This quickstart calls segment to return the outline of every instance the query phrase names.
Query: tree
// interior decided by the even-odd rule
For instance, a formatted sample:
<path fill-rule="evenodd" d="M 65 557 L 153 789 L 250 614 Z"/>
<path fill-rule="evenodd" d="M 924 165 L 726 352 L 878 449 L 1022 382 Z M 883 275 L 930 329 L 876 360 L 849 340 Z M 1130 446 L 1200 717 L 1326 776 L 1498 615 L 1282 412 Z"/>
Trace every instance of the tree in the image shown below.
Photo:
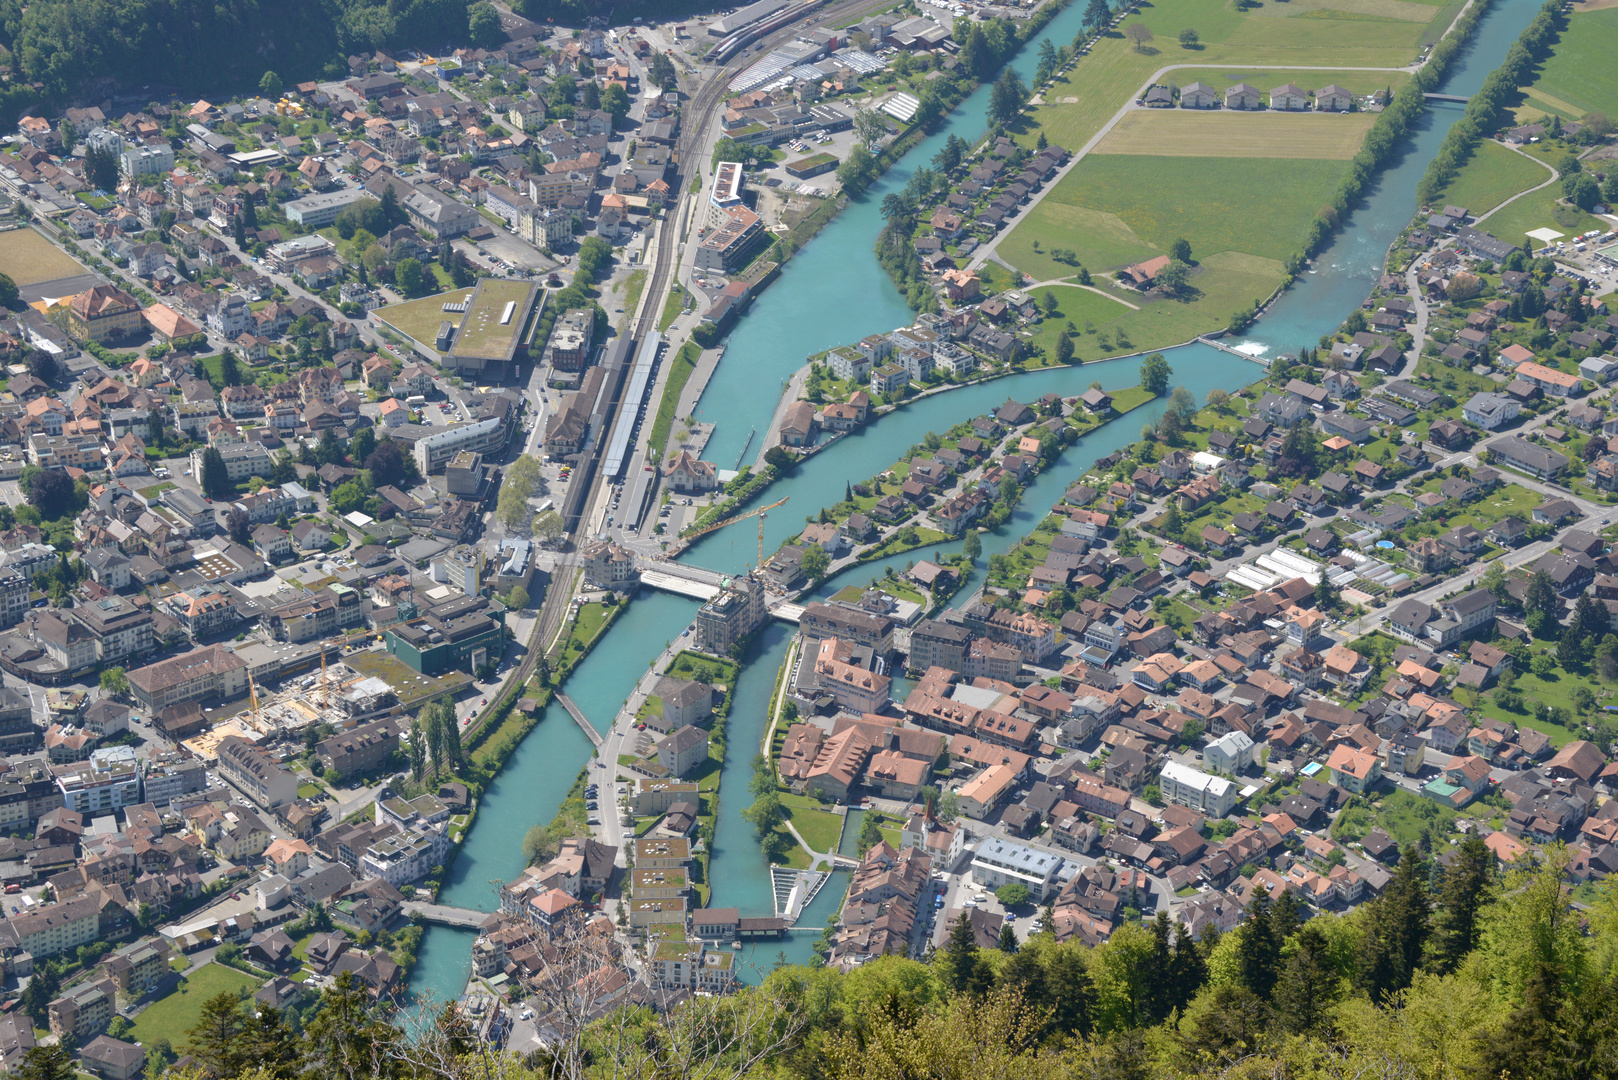
<path fill-rule="evenodd" d="M 413 778 L 419 783 L 424 777 L 426 756 L 424 734 L 419 715 L 412 719 L 409 738 L 409 753 Z"/>
<path fill-rule="evenodd" d="M 29 373 L 44 383 L 54 383 L 61 373 L 61 365 L 52 354 L 40 349 L 34 349 L 29 356 Z"/>
<path fill-rule="evenodd" d="M 204 1074 L 217 1080 L 226 1080 L 239 1074 L 247 1064 L 240 1041 L 245 1019 L 234 992 L 223 991 L 204 1002 L 195 1026 L 187 1030 L 188 1041 L 186 1048 Z"/>
<path fill-rule="evenodd" d="M 199 478 L 203 493 L 210 499 L 223 501 L 235 493 L 235 488 L 228 475 L 228 467 L 217 448 L 210 446 L 204 453 Z"/>
<path fill-rule="evenodd" d="M 507 598 L 507 605 L 510 610 L 521 611 L 528 608 L 531 599 L 527 589 L 519 585 L 512 588 Z"/>
<path fill-rule="evenodd" d="M 1028 903 L 1030 896 L 1028 888 L 1020 883 L 1013 882 L 1003 886 L 996 890 L 995 896 L 1007 909 L 1020 907 Z"/>
<path fill-rule="evenodd" d="M 1340 994 L 1340 980 L 1330 955 L 1330 944 L 1319 927 L 1311 923 L 1299 930 L 1294 941 L 1292 954 L 1284 964 L 1274 991 L 1274 1002 L 1279 1017 L 1290 1031 L 1301 1034 L 1313 1033 L 1322 1027 Z"/>
<path fill-rule="evenodd" d="M 1012 923 L 1002 923 L 997 945 L 999 951 L 1009 954 L 1015 954 L 1018 950 L 1018 941 Z"/>
<path fill-rule="evenodd" d="M 1097 31 L 1108 22 L 1111 17 L 1111 8 L 1106 0 L 1089 0 L 1083 20 L 1083 25 Z"/>
<path fill-rule="evenodd" d="M 1217 411 L 1223 412 L 1226 408 L 1230 399 L 1229 393 L 1222 389 L 1216 388 L 1209 391 L 1206 400 L 1207 407 Z"/>
<path fill-rule="evenodd" d="M 1446 868 L 1438 899 L 1438 910 L 1433 933 L 1433 967 L 1443 975 L 1457 970 L 1462 960 L 1481 943 L 1481 931 L 1478 919 L 1479 913 L 1492 899 L 1495 887 L 1491 853 L 1481 838 L 1469 833 L 1458 847 L 1454 861 Z"/>
<path fill-rule="evenodd" d="M 888 126 L 879 113 L 869 109 L 860 109 L 855 112 L 853 120 L 853 128 L 860 141 L 867 149 L 874 150 L 889 132 Z"/>
<path fill-rule="evenodd" d="M 94 188 L 110 193 L 116 190 L 119 176 L 119 164 L 117 155 L 108 147 L 93 146 L 86 149 L 84 159 L 85 177 Z"/>
<path fill-rule="evenodd" d="M 481 2 L 471 5 L 468 9 L 468 31 L 470 41 L 479 48 L 490 49 L 499 45 L 504 39 L 499 13 L 492 3 Z"/>
<path fill-rule="evenodd" d="M 1532 615 L 1537 613 L 1554 620 L 1559 614 L 1560 602 L 1553 582 L 1547 570 L 1539 569 L 1532 574 L 1525 589 L 1523 600 L 1523 606 L 1526 613 Z"/>
<path fill-rule="evenodd" d="M 22 479 L 28 504 L 36 509 L 43 520 L 54 521 L 73 512 L 76 496 L 73 480 L 64 468 L 45 468 L 31 474 L 26 474 Z"/>
<path fill-rule="evenodd" d="M 975 931 L 964 911 L 951 927 L 946 945 L 934 965 L 939 978 L 948 991 L 959 994 L 975 994 L 987 989 L 988 974 L 979 958 Z"/>
<path fill-rule="evenodd" d="M 454 765 L 455 769 L 465 769 L 465 762 L 460 733 L 460 726 L 455 715 L 452 702 L 446 697 L 440 701 L 439 707 L 443 720 L 443 746 L 446 756 Z"/>
<path fill-rule="evenodd" d="M 1153 39 L 1152 31 L 1142 23 L 1132 23 L 1125 28 L 1125 35 L 1134 45 L 1137 52 L 1142 54 L 1145 50 L 1144 46 Z"/>
<path fill-rule="evenodd" d="M 860 831 L 857 840 L 857 847 L 858 853 L 862 859 L 870 849 L 883 840 L 879 817 L 873 811 L 867 811 L 863 814 Z"/>
<path fill-rule="evenodd" d="M 809 544 L 804 547 L 801 564 L 804 573 L 813 582 L 818 582 L 824 578 L 829 568 L 830 559 L 826 552 L 817 544 Z"/>
<path fill-rule="evenodd" d="M 975 562 L 982 555 L 982 542 L 980 536 L 975 528 L 969 528 L 963 543 L 963 555 L 970 561 Z"/>
<path fill-rule="evenodd" d="M 273 101 L 280 98 L 283 91 L 283 82 L 280 76 L 272 70 L 266 70 L 259 81 L 259 91 L 262 96 Z"/>
<path fill-rule="evenodd" d="M 363 467 L 370 473 L 373 485 L 378 487 L 396 485 L 406 477 L 405 457 L 399 446 L 390 440 L 383 440 L 364 460 Z"/>
<path fill-rule="evenodd" d="M 648 73 L 651 81 L 666 91 L 675 89 L 678 81 L 677 71 L 672 61 L 665 53 L 657 52 L 652 55 L 648 69 Z"/>
<path fill-rule="evenodd" d="M 220 356 L 221 381 L 225 387 L 240 385 L 241 381 L 240 367 L 234 351 L 227 347 L 222 350 Z"/>
<path fill-rule="evenodd" d="M 1192 259 L 1192 249 L 1190 244 L 1184 237 L 1176 239 L 1171 245 L 1169 254 L 1172 259 L 1184 263 L 1190 263 Z"/>
<path fill-rule="evenodd" d="M 1074 355 L 1074 348 L 1072 339 L 1065 330 L 1059 333 L 1055 345 L 1055 354 L 1058 362 L 1064 364 L 1070 363 Z"/>
<path fill-rule="evenodd" d="M 130 688 L 125 669 L 118 666 L 106 668 L 100 675 L 100 687 L 105 694 L 115 698 L 124 697 L 128 695 Z"/>
<path fill-rule="evenodd" d="M 1582 210 L 1589 212 L 1603 199 L 1600 186 L 1594 177 L 1587 173 L 1581 172 L 1565 178 L 1562 185 L 1563 194 L 1567 201 Z"/>
<path fill-rule="evenodd" d="M 613 116 L 615 125 L 621 123 L 628 113 L 631 103 L 628 93 L 621 84 L 614 82 L 607 85 L 601 94 L 601 107 Z"/>
<path fill-rule="evenodd" d="M 1159 270 L 1152 280 L 1152 289 L 1166 296 L 1179 296 L 1184 292 L 1189 276 L 1189 268 L 1185 262 L 1175 259 L 1166 266 Z"/>
<path fill-rule="evenodd" d="M 22 1010 L 33 1019 L 38 1027 L 48 1027 L 48 1003 L 55 999 L 60 990 L 60 979 L 55 965 L 47 961 L 36 968 L 28 986 L 24 991 L 21 998 Z"/>
<path fill-rule="evenodd" d="M 528 520 L 527 497 L 519 487 L 508 484 L 501 488 L 497 503 L 496 516 L 507 529 L 515 531 Z"/>
<path fill-rule="evenodd" d="M 425 274 L 421 263 L 416 258 L 406 257 L 395 266 L 395 281 L 401 293 L 407 297 L 418 295 L 424 288 Z"/>
<path fill-rule="evenodd" d="M 536 516 L 530 529 L 534 537 L 545 543 L 553 542 L 562 536 L 565 528 L 565 524 L 560 514 L 555 509 Z"/>
<path fill-rule="evenodd" d="M 78 1075 L 66 1044 L 59 1043 L 51 1046 L 33 1046 L 26 1051 L 21 1062 L 14 1067 L 14 1080 L 73 1080 Z"/>
<path fill-rule="evenodd" d="M 1262 1000 L 1268 1000 L 1279 976 L 1282 941 L 1276 931 L 1273 907 L 1266 886 L 1259 885 L 1254 888 L 1239 934 L 1237 949 L 1239 970 L 1242 983 Z"/>
<path fill-rule="evenodd" d="M 1021 113 L 1022 109 L 1028 98 L 1028 91 L 1013 68 L 1007 66 L 994 84 L 990 95 L 989 114 L 992 121 L 1007 125 L 1013 123 Z"/>
<path fill-rule="evenodd" d="M 1153 353 L 1142 362 L 1140 369 L 1141 386 L 1155 396 L 1161 396 L 1168 391 L 1172 369 L 1161 353 Z"/>
<path fill-rule="evenodd" d="M 18 302 L 19 296 L 19 290 L 14 280 L 8 275 L 0 272 L 0 305 L 10 307 Z M 49 358 L 49 354 L 40 350 L 39 354 Z"/>
<path fill-rule="evenodd" d="M 1179 36 L 1179 41 L 1182 47 L 1186 49 L 1195 49 L 1199 43 L 1199 36 L 1196 30 L 1188 28 L 1189 29 L 1182 30 Z"/>
<path fill-rule="evenodd" d="M 1365 930 L 1359 946 L 1358 985 L 1376 1002 L 1384 1002 L 1392 995 L 1408 987 L 1422 956 L 1430 931 L 1430 911 L 1425 863 L 1417 847 L 1413 845 L 1404 849 L 1393 879 L 1384 895 L 1366 906 Z"/>

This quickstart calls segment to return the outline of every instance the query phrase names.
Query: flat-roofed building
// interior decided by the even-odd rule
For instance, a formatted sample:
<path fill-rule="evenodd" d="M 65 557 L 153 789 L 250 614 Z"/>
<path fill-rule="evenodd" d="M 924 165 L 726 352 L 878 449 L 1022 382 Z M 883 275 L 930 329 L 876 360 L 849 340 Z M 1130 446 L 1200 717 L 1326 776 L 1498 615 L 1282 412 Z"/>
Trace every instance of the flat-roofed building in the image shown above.
<path fill-rule="evenodd" d="M 1019 844 L 997 837 L 990 837 L 983 842 L 973 856 L 971 866 L 973 881 L 992 891 L 1009 884 L 1021 884 L 1028 888 L 1031 898 L 1037 903 L 1043 903 L 1063 886 L 1059 876 L 1065 862 L 1061 855 L 1040 848 Z"/>

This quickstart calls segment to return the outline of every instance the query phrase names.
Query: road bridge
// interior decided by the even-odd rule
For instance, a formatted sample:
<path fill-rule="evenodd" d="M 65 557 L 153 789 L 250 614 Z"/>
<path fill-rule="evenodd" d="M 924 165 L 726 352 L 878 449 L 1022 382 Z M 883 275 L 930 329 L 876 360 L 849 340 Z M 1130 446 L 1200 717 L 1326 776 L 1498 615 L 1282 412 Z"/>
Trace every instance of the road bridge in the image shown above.
<path fill-rule="evenodd" d="M 459 928 L 479 929 L 492 913 L 456 907 L 411 900 L 402 902 L 401 908 L 407 916 L 420 915 L 427 923 Z"/>

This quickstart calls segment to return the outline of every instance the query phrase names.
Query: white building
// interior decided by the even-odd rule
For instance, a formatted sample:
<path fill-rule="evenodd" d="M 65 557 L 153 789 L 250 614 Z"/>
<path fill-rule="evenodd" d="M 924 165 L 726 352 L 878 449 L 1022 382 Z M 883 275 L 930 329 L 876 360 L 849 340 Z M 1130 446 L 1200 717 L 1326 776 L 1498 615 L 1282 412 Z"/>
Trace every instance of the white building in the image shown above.
<path fill-rule="evenodd" d="M 1207 746 L 1203 752 L 1204 764 L 1217 772 L 1234 774 L 1256 764 L 1258 752 L 1256 745 L 1249 736 L 1238 730 L 1233 730 Z"/>
<path fill-rule="evenodd" d="M 1162 797 L 1168 802 L 1188 807 L 1211 817 L 1224 817 L 1235 807 L 1238 792 L 1236 785 L 1230 781 L 1207 774 L 1172 760 L 1164 765 L 1159 782 Z"/>
<path fill-rule="evenodd" d="M 505 441 L 505 433 L 501 419 L 496 417 L 475 422 L 460 424 L 427 435 L 416 441 L 413 452 L 418 469 L 423 477 L 442 469 L 458 454 L 464 451 L 482 452 L 499 448 Z"/>
<path fill-rule="evenodd" d="M 974 881 L 992 891 L 1014 882 L 1025 885 L 1035 903 L 1043 903 L 1061 889 L 1063 882 L 1059 876 L 1066 860 L 1056 853 L 992 837 L 979 846 L 973 857 L 971 868 Z"/>

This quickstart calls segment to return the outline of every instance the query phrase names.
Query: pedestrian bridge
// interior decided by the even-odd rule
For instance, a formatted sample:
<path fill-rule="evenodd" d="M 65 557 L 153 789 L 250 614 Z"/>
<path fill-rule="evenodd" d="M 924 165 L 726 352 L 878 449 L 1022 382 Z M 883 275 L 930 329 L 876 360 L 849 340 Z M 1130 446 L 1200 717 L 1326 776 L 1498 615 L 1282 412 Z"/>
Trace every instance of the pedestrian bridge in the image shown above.
<path fill-rule="evenodd" d="M 1428 92 L 1423 95 L 1426 100 L 1433 101 L 1440 101 L 1460 103 L 1464 103 L 1468 102 L 1469 98 L 1465 96 L 1453 95 Z"/>

